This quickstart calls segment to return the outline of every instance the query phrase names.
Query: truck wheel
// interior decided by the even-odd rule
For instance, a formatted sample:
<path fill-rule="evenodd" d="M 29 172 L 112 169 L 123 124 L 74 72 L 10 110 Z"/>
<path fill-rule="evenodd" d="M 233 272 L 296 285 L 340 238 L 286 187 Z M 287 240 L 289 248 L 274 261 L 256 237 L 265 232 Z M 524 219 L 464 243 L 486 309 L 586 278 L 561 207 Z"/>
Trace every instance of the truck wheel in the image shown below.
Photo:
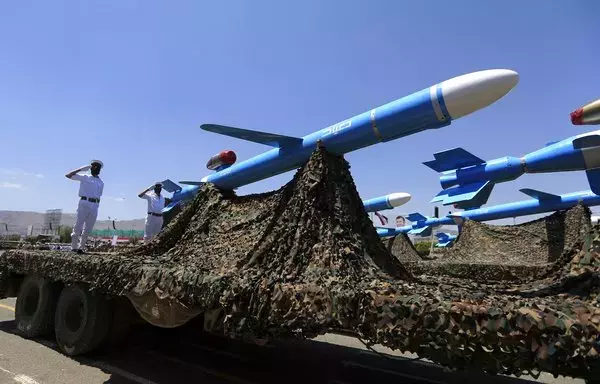
<path fill-rule="evenodd" d="M 79 355 L 94 350 L 106 339 L 112 316 L 110 302 L 106 297 L 96 292 L 91 292 L 83 285 L 77 284 L 63 288 L 58 301 L 55 317 L 55 331 L 57 344 L 64 353 L 70 356 Z"/>
<path fill-rule="evenodd" d="M 16 327 L 19 333 L 27 338 L 31 338 L 44 335 L 51 332 L 54 325 L 54 315 L 57 302 L 60 291 L 60 284 L 51 282 L 44 278 L 32 276 L 27 276 L 21 285 L 17 298 L 15 312 Z"/>

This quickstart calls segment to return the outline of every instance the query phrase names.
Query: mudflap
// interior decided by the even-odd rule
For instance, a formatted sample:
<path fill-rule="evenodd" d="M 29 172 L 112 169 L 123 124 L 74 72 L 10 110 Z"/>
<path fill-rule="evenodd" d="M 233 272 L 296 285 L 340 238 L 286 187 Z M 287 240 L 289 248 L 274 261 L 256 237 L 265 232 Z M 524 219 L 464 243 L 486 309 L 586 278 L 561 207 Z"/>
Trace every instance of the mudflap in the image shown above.
<path fill-rule="evenodd" d="M 0 299 L 10 298 L 17 297 L 21 285 L 24 279 L 24 276 L 11 275 L 7 276 L 0 277 Z"/>
<path fill-rule="evenodd" d="M 173 328 L 181 326 L 205 311 L 202 310 L 190 308 L 181 303 L 177 300 L 163 293 L 159 288 L 148 292 L 141 296 L 130 293 L 125 295 L 130 301 L 135 309 L 144 320 L 155 326 L 165 328 Z"/>

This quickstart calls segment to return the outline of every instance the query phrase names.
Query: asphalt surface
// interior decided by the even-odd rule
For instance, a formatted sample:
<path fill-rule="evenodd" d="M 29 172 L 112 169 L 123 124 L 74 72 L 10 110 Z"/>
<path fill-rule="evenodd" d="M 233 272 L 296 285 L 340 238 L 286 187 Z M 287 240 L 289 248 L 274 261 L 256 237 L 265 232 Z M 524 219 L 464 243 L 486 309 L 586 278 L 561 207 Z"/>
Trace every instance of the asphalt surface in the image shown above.
<path fill-rule="evenodd" d="M 80 358 L 69 358 L 59 352 L 52 338 L 31 340 L 25 339 L 14 333 L 14 299 L 0 300 L 0 383 L 42 384 L 69 383 L 163 384 L 170 383 L 309 383 L 406 383 L 411 384 L 446 383 L 526 384 L 536 382 L 571 384 L 585 382 L 577 379 L 556 378 L 543 373 L 536 381 L 530 377 L 520 379 L 463 372 L 449 372 L 427 361 L 413 360 L 416 356 L 402 355 L 381 347 L 374 352 L 366 349 L 359 340 L 347 336 L 327 335 L 318 338 L 314 341 L 286 343 L 274 346 L 261 347 L 203 334 L 189 334 L 190 330 L 164 330 L 148 326 L 141 326 L 134 330 L 121 347 Z"/>

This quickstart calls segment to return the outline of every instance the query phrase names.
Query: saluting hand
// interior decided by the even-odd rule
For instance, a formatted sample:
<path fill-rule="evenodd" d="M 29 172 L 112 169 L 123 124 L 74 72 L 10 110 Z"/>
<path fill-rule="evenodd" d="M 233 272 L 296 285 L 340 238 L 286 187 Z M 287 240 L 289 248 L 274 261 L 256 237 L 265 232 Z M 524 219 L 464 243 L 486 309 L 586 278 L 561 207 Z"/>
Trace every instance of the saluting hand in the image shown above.
<path fill-rule="evenodd" d="M 71 178 L 71 177 L 79 172 L 83 171 L 87 171 L 87 170 L 91 169 L 91 165 L 87 165 L 82 167 L 81 167 L 70 172 L 65 175 L 67 178 Z"/>

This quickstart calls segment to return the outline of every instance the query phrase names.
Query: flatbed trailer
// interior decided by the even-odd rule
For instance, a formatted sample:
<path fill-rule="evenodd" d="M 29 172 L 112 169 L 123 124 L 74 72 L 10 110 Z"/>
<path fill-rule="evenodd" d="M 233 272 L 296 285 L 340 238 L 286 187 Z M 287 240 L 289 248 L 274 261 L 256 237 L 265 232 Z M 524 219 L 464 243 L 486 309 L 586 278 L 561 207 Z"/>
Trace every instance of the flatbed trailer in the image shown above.
<path fill-rule="evenodd" d="M 415 354 L 447 367 L 517 375 L 539 371 L 594 380 L 600 373 L 600 231 L 590 233 L 589 211 L 581 206 L 526 225 L 489 228 L 479 223 L 465 223 L 456 244 L 444 256 L 447 260 L 405 262 L 388 251 L 370 222 L 343 158 L 317 150 L 309 162 L 279 191 L 239 197 L 206 184 L 189 205 L 151 242 L 121 253 L 91 253 L 83 255 L 57 251 L 8 250 L 0 255 L 0 297 L 17 297 L 16 326 L 26 338 L 54 332 L 60 350 L 68 355 L 83 354 L 118 341 L 132 323 L 142 320 L 159 327 L 178 327 L 190 321 L 202 325 L 204 331 L 252 342 L 314 337 L 337 329 L 360 336 L 365 342 Z M 527 265 L 512 264 L 497 258 L 504 249 L 517 252 L 516 259 L 553 255 L 551 260 L 538 260 Z M 489 231 L 488 243 L 478 245 L 480 231 Z M 394 241 L 409 241 L 401 236 Z"/>

